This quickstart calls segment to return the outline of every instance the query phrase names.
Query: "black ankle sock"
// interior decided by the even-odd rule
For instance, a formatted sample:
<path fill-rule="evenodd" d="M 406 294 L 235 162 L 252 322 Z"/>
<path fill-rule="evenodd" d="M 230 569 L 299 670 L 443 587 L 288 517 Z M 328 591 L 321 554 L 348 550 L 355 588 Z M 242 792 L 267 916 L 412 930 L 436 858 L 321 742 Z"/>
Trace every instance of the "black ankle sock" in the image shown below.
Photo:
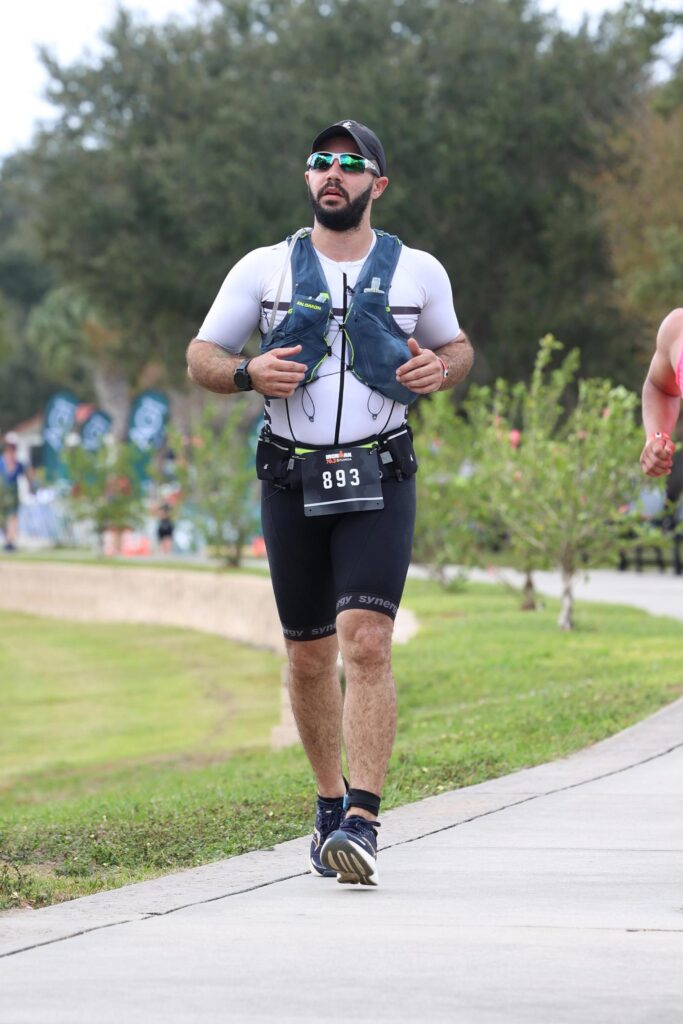
<path fill-rule="evenodd" d="M 345 797 L 341 796 L 332 798 L 327 798 L 323 797 L 318 794 L 317 799 L 323 806 L 335 807 L 344 802 Z"/>
<path fill-rule="evenodd" d="M 368 811 L 376 817 L 379 813 L 381 798 L 380 796 L 364 790 L 351 788 L 347 793 L 345 806 L 348 808 L 353 806 L 361 808 Z"/>
<path fill-rule="evenodd" d="M 323 803 L 335 806 L 340 801 L 345 801 L 345 796 L 330 798 L 322 797 L 319 793 L 316 798 Z M 345 776 L 342 776 L 346 792 L 348 795 L 349 787 L 349 783 Z"/>

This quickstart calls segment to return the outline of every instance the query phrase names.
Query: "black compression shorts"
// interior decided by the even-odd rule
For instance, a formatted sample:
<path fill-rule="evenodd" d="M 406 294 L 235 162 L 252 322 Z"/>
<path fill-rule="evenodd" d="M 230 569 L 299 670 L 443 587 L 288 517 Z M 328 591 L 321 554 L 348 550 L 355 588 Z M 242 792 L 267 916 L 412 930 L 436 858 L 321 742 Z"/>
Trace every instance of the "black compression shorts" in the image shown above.
<path fill-rule="evenodd" d="M 313 640 L 336 633 L 336 614 L 347 609 L 373 610 L 395 618 L 402 594 L 411 556 L 415 519 L 415 476 L 399 481 L 392 477 L 382 481 L 384 509 L 309 517 L 304 515 L 302 491 L 298 488 L 283 490 L 266 481 L 262 485 L 262 524 L 276 602 L 285 637 L 291 640 Z"/>

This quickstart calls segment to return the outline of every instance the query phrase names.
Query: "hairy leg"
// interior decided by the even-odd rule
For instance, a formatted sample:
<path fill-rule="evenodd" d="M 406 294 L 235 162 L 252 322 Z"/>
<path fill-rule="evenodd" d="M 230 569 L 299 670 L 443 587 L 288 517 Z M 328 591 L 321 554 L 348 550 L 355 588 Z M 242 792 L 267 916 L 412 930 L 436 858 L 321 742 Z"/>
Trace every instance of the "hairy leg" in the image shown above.
<path fill-rule="evenodd" d="M 329 798 L 345 795 L 345 787 L 342 774 L 341 753 L 342 692 L 336 668 L 338 649 L 336 635 L 309 641 L 286 641 L 289 664 L 289 690 L 292 709 L 302 743 L 317 780 L 319 795 Z"/>
<path fill-rule="evenodd" d="M 380 613 L 354 609 L 341 612 L 337 618 L 338 637 L 344 663 L 346 680 L 346 694 L 343 716 L 343 734 L 349 765 L 351 787 L 381 795 L 396 732 L 396 691 L 391 669 L 391 643 L 394 621 Z M 373 815 L 364 809 L 350 807 L 349 812 L 372 819 Z"/>

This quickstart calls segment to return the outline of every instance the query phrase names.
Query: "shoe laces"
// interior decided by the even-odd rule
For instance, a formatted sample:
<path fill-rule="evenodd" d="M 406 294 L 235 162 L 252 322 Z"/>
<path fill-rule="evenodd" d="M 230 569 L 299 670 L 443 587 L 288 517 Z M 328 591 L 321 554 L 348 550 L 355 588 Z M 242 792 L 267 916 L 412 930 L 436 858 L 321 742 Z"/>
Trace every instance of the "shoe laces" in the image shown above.
<path fill-rule="evenodd" d="M 340 826 L 341 830 L 365 834 L 372 833 L 372 837 L 376 839 L 377 835 L 377 829 L 381 827 L 380 821 L 370 821 L 359 815 L 352 815 L 343 819 Z"/>
<path fill-rule="evenodd" d="M 319 801 L 316 810 L 316 828 L 321 836 L 325 836 L 339 827 L 343 816 L 343 811 L 342 798 L 340 798 L 338 806 L 330 807 L 322 806 Z"/>

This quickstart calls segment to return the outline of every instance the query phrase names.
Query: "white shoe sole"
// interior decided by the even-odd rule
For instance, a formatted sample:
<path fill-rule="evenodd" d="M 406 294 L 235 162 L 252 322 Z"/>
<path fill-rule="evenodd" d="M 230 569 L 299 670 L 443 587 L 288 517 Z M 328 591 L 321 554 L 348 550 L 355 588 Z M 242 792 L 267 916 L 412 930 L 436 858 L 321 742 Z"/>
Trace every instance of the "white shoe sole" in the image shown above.
<path fill-rule="evenodd" d="M 328 838 L 321 852 L 321 859 L 324 865 L 337 872 L 337 881 L 342 884 L 357 884 L 371 886 L 378 886 L 378 873 L 376 859 L 368 854 L 344 835 L 335 833 Z"/>

